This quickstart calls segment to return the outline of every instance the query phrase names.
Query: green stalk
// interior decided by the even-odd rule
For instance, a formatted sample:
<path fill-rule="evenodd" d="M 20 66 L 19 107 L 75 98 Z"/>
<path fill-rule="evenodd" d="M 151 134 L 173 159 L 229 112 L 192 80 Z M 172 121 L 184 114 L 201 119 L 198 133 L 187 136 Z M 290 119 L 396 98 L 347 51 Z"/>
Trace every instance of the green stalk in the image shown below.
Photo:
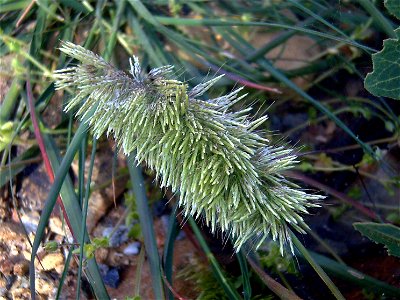
<path fill-rule="evenodd" d="M 243 291 L 244 299 L 246 300 L 250 300 L 251 298 L 252 291 L 250 281 L 249 275 L 249 271 L 247 266 L 246 257 L 243 250 L 242 249 L 239 253 L 235 253 L 238 260 L 240 267 L 242 276 L 243 284 Z"/>
<path fill-rule="evenodd" d="M 143 235 L 145 247 L 148 257 L 152 279 L 153 291 L 156 299 L 165 299 L 161 273 L 160 262 L 155 235 L 153 224 L 153 218 L 149 208 L 144 182 L 140 166 L 137 166 L 135 159 L 135 153 L 131 153 L 128 158 L 128 167 L 131 178 L 133 192 L 135 197 L 139 219 Z"/>
<path fill-rule="evenodd" d="M 140 287 L 141 283 L 142 271 L 145 259 L 145 246 L 141 247 L 137 263 L 136 268 L 137 268 L 135 274 L 135 290 L 134 297 L 140 297 Z"/>
<path fill-rule="evenodd" d="M 153 16 L 153 19 L 163 25 L 170 25 L 193 26 L 256 26 L 273 28 L 284 29 L 292 30 L 299 33 L 307 34 L 333 40 L 351 45 L 364 50 L 368 52 L 376 52 L 376 50 L 353 41 L 352 39 L 338 37 L 333 35 L 301 27 L 282 24 L 266 22 L 247 22 L 232 20 L 206 19 L 208 18 L 199 19 L 185 18 L 176 18 L 160 16 Z M 135 2 L 131 0 L 130 3 Z M 150 21 L 147 18 L 146 21 Z M 136 10 L 136 4 L 135 7 Z"/>
<path fill-rule="evenodd" d="M 80 299 L 80 290 L 82 273 L 83 255 L 86 236 L 86 223 L 87 217 L 90 188 L 91 180 L 93 169 L 96 150 L 97 140 L 94 138 L 93 140 L 91 157 L 86 186 L 84 200 L 82 204 L 82 221 L 81 226 L 82 230 L 80 242 L 79 263 L 78 274 L 78 278 L 76 296 L 78 300 Z M 82 168 L 84 170 L 84 160 Z M 86 142 L 84 138 L 83 144 Z M 80 193 L 83 194 L 83 189 Z"/>
<path fill-rule="evenodd" d="M 376 25 L 380 27 L 390 38 L 396 38 L 396 35 L 390 22 L 376 7 L 370 0 L 358 0 L 358 1 L 363 8 L 370 14 L 374 21 Z"/>
<path fill-rule="evenodd" d="M 360 272 L 359 271 L 345 265 L 343 265 L 333 260 L 321 255 L 316 253 L 310 252 L 314 260 L 326 270 L 330 274 L 342 279 L 343 280 L 351 282 L 361 287 L 371 291 L 375 293 L 380 293 L 389 296 L 394 298 L 392 299 L 400 299 L 400 289 L 385 282 L 376 279 Z"/>
<path fill-rule="evenodd" d="M 169 219 L 169 224 L 164 247 L 163 260 L 164 273 L 167 281 L 168 281 L 172 287 L 172 278 L 173 256 L 175 241 L 177 236 L 179 232 L 179 228 L 176 219 L 176 214 L 178 209 L 178 205 L 176 203 L 175 205 Z M 171 291 L 168 291 L 168 299 L 174 299 Z"/>
<path fill-rule="evenodd" d="M 13 11 L 24 9 L 28 6 L 31 1 L 32 0 L 25 0 L 21 1 L 12 1 L 4 2 L 6 1 L 1 1 L 0 9 L 0 13 L 3 14 L 8 12 Z"/>
<path fill-rule="evenodd" d="M 209 261 L 212 267 L 215 276 L 218 281 L 223 288 L 227 295 L 228 299 L 235 300 L 242 299 L 236 290 L 226 278 L 223 273 L 221 267 L 216 259 L 210 250 L 197 225 L 193 218 L 189 216 L 188 220 L 196 237 L 199 242 Z"/>
<path fill-rule="evenodd" d="M 295 235 L 291 232 L 291 238 L 293 242 L 293 243 L 297 249 L 312 267 L 330 290 L 337 300 L 345 300 L 344 296 L 341 293 L 336 286 L 331 280 L 321 267 L 315 261 L 307 250 Z"/>
<path fill-rule="evenodd" d="M 67 275 L 70 264 L 70 263 L 72 256 L 72 249 L 70 248 L 68 252 L 68 255 L 66 260 L 64 266 L 63 272 L 59 281 L 59 285 L 58 285 L 56 297 L 55 299 L 58 300 L 60 299 L 61 291 L 62 293 L 62 288 L 64 284 L 65 279 Z"/>
<path fill-rule="evenodd" d="M 120 24 L 121 18 L 125 8 L 126 0 L 121 0 L 116 2 L 117 4 L 117 11 L 112 28 L 111 35 L 107 40 L 108 40 L 107 45 L 107 47 L 104 53 L 104 58 L 107 60 L 111 59 L 110 58 L 116 43 L 117 38 L 118 28 Z"/>

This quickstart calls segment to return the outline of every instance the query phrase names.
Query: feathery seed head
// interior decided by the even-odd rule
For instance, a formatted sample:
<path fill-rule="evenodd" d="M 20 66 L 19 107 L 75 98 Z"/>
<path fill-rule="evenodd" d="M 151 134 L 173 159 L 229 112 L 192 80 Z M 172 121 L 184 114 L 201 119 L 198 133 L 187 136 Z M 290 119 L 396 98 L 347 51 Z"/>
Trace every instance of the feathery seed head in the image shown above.
<path fill-rule="evenodd" d="M 82 118 L 96 105 L 96 109 L 89 122 L 97 138 L 105 132 L 112 135 L 126 155 L 135 151 L 138 163 L 146 162 L 148 167 L 154 170 L 162 187 L 171 187 L 173 192 L 180 192 L 179 203 L 185 215 L 204 218 L 213 231 L 219 229 L 232 237 L 237 251 L 249 239 L 258 239 L 257 247 L 270 235 L 280 243 L 281 252 L 287 244 L 293 251 L 288 229 L 288 225 L 302 233 L 307 227 L 301 216 L 310 207 L 315 207 L 322 196 L 309 194 L 282 176 L 281 172 L 292 167 L 297 161 L 292 149 L 270 145 L 268 140 L 261 136 L 256 130 L 268 117 L 262 117 L 253 121 L 248 118 L 249 109 L 234 112 L 230 108 L 246 95 L 238 96 L 242 88 L 237 89 L 226 95 L 206 100 L 199 99 L 221 76 L 202 83 L 189 90 L 187 84 L 167 77 L 173 66 L 167 66 L 151 70 L 148 74 L 143 74 L 137 57 L 131 58 L 129 74 L 117 69 L 92 52 L 69 42 L 64 42 L 60 50 L 79 61 L 80 65 L 55 72 L 57 89 L 76 87 L 76 94 L 66 107 L 66 111 L 77 108 L 76 116 Z"/>

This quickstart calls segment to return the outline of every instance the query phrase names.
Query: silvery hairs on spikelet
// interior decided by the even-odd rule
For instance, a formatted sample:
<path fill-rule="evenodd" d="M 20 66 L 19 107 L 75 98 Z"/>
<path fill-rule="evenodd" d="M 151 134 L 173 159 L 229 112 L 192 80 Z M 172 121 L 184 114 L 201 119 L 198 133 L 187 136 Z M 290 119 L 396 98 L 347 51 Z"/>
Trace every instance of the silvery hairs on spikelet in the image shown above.
<path fill-rule="evenodd" d="M 148 167 L 154 171 L 162 187 L 171 187 L 172 191 L 180 193 L 179 204 L 183 209 L 184 216 L 203 217 L 214 233 L 218 228 L 233 240 L 235 248 L 238 252 L 245 242 L 251 239 L 257 240 L 257 249 L 270 233 L 272 238 L 279 241 L 281 253 L 288 244 L 293 252 L 288 225 L 303 234 L 308 227 L 301 216 L 310 207 L 316 207 L 323 196 L 309 194 L 282 176 L 281 172 L 292 167 L 297 161 L 293 150 L 282 146 L 272 146 L 256 129 L 266 120 L 266 116 L 252 121 L 248 115 L 251 108 L 235 111 L 230 108 L 247 95 L 238 96 L 241 87 L 221 97 L 204 100 L 199 99 L 221 76 L 200 84 L 189 90 L 187 83 L 167 78 L 173 67 L 167 66 L 153 69 L 147 74 L 142 73 L 137 56 L 130 60 L 130 74 L 116 68 L 94 53 L 70 42 L 63 42 L 59 50 L 81 62 L 77 66 L 55 71 L 56 88 L 76 87 L 76 94 L 65 108 L 66 112 L 78 107 L 76 114 L 81 120 L 96 105 L 95 111 L 88 121 L 97 139 L 106 131 L 107 136 L 111 133 L 125 154 L 136 153 L 137 163 L 146 162 Z"/>

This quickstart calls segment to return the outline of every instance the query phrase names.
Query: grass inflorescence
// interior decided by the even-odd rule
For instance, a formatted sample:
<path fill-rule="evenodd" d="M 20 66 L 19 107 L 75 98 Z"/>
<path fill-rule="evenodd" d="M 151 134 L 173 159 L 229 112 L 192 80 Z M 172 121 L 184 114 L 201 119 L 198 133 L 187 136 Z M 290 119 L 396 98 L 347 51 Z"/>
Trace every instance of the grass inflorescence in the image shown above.
<path fill-rule="evenodd" d="M 300 214 L 307 213 L 307 207 L 313 207 L 322 196 L 307 193 L 286 179 L 281 172 L 293 167 L 296 162 L 296 156 L 292 149 L 281 146 L 274 146 L 256 129 L 266 120 L 266 116 L 253 120 L 248 116 L 251 108 L 235 111 L 230 108 L 247 95 L 238 96 L 241 88 L 233 90 L 230 94 L 202 101 L 201 97 L 222 75 L 200 84 L 189 90 L 187 83 L 167 78 L 173 67 L 168 66 L 152 69 L 147 75 L 142 71 L 137 58 L 133 57 L 129 74 L 116 68 L 94 53 L 69 42 L 64 42 L 60 50 L 81 62 L 77 66 L 55 71 L 57 89 L 76 87 L 76 94 L 64 110 L 69 111 L 78 107 L 76 114 L 82 119 L 96 106 L 95 112 L 88 121 L 96 137 L 100 137 L 103 133 L 112 134 L 125 154 L 135 153 L 138 163 L 145 161 L 149 167 L 155 171 L 162 187 L 171 187 L 173 192 L 179 192 L 179 202 L 186 216 L 192 215 L 198 218 L 203 214 L 206 222 L 214 233 L 218 228 L 233 237 L 237 251 L 249 239 L 256 237 L 260 244 L 271 232 L 273 240 L 279 240 L 282 253 L 286 244 L 292 248 L 290 236 L 287 229 L 289 224 L 298 231 L 304 233 L 307 226 Z"/>

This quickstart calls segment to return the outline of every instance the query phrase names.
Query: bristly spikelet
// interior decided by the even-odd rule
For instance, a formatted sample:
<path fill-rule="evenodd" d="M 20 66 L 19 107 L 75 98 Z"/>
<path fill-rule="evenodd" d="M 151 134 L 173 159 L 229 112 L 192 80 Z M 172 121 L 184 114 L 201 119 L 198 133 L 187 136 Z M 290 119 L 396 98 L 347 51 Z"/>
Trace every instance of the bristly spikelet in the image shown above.
<path fill-rule="evenodd" d="M 167 66 L 151 70 L 148 74 L 143 74 L 137 58 L 130 60 L 131 67 L 130 74 L 120 71 L 92 52 L 69 42 L 64 42 L 60 50 L 79 61 L 80 65 L 55 72 L 57 89 L 76 87 L 77 93 L 64 110 L 79 108 L 76 114 L 81 118 L 96 105 L 96 109 L 89 122 L 97 138 L 105 132 L 112 135 L 126 155 L 135 151 L 138 163 L 145 161 L 148 167 L 155 170 L 162 187 L 171 187 L 174 192 L 180 191 L 179 203 L 185 215 L 191 215 L 197 218 L 203 215 L 214 232 L 218 228 L 232 237 L 237 251 L 249 238 L 257 238 L 261 242 L 271 233 L 273 240 L 279 240 L 282 252 L 286 243 L 292 248 L 288 225 L 302 233 L 307 227 L 300 214 L 307 213 L 307 207 L 317 206 L 316 201 L 324 197 L 308 194 L 282 176 L 281 171 L 291 168 L 296 162 L 296 157 L 291 149 L 273 146 L 255 130 L 265 121 L 266 117 L 251 121 L 248 117 L 248 109 L 235 112 L 229 108 L 246 95 L 238 96 L 241 88 L 234 90 L 228 95 L 206 100 L 199 99 L 220 77 L 198 85 L 189 91 L 187 84 L 176 80 L 166 79 L 172 67 Z"/>

